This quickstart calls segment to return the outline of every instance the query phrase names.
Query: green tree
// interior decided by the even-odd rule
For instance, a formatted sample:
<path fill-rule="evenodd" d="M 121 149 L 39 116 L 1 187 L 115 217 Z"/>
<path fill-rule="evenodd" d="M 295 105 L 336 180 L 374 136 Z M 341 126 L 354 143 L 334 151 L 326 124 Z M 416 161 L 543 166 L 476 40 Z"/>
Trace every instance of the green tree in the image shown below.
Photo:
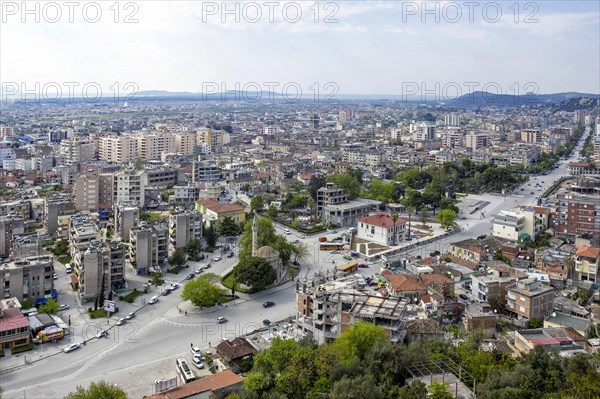
<path fill-rule="evenodd" d="M 152 273 L 150 283 L 156 287 L 157 287 L 163 284 L 164 284 L 164 279 L 162 278 L 162 274 L 160 271 L 156 271 Z"/>
<path fill-rule="evenodd" d="M 453 210 L 449 209 L 443 209 L 436 215 L 436 219 L 440 222 L 440 226 L 443 228 L 448 228 L 454 226 L 457 215 Z"/>
<path fill-rule="evenodd" d="M 264 206 L 264 200 L 262 196 L 260 195 L 256 195 L 251 199 L 250 204 L 251 211 L 255 211 L 259 212 L 263 210 Z"/>
<path fill-rule="evenodd" d="M 439 382 L 433 382 L 428 387 L 430 394 L 429 398 L 432 399 L 454 399 L 454 395 L 450 393 L 446 390 L 448 384 Z"/>
<path fill-rule="evenodd" d="M 418 380 L 413 380 L 413 382 L 409 385 L 404 386 L 399 389 L 397 399 L 427 399 L 428 393 L 427 386 L 422 382 Z"/>
<path fill-rule="evenodd" d="M 528 323 L 528 327 L 533 329 L 538 328 L 542 328 L 543 326 L 543 321 L 535 317 L 534 317 L 530 319 Z"/>
<path fill-rule="evenodd" d="M 293 244 L 289 243 L 285 237 L 277 234 L 272 222 L 269 218 L 257 217 L 258 231 L 258 248 L 265 246 L 270 246 L 278 251 L 284 264 L 290 260 L 293 253 Z M 253 220 L 251 219 L 246 222 L 242 236 L 240 237 L 238 257 L 241 261 L 248 257 L 252 256 L 252 230 Z"/>
<path fill-rule="evenodd" d="M 183 300 L 189 300 L 196 306 L 202 306 L 206 307 L 211 306 L 220 301 L 225 292 L 225 290 L 217 285 L 220 277 L 213 273 L 208 273 L 190 281 L 185 285 L 181 295 Z"/>
<path fill-rule="evenodd" d="M 272 204 L 271 203 L 267 209 L 267 214 L 270 218 L 274 219 L 277 218 L 278 215 L 278 211 L 276 207 Z"/>
<path fill-rule="evenodd" d="M 60 305 L 57 301 L 53 299 L 49 299 L 46 303 L 41 305 L 38 310 L 39 313 L 57 314 L 59 310 L 60 306 Z"/>
<path fill-rule="evenodd" d="M 317 199 L 317 193 L 320 188 L 324 186 L 325 186 L 326 181 L 326 177 L 323 175 L 322 175 L 317 174 L 313 175 L 309 183 L 309 192 L 311 197 L 315 200 Z"/>
<path fill-rule="evenodd" d="M 343 173 L 339 174 L 335 174 L 328 177 L 327 180 L 334 183 L 337 188 L 344 189 L 346 194 L 349 199 L 353 199 L 359 196 L 360 191 L 360 187 L 358 179 L 354 176 L 348 173 Z"/>
<path fill-rule="evenodd" d="M 443 198 L 440 200 L 439 207 L 441 209 L 450 209 L 457 213 L 459 212 L 459 211 L 458 207 L 454 204 L 454 201 L 450 198 Z"/>
<path fill-rule="evenodd" d="M 297 244 L 293 244 L 293 250 L 292 250 L 294 258 L 294 262 L 297 263 L 302 260 L 307 259 L 310 257 L 311 252 L 309 246 L 305 242 L 301 242 Z"/>
<path fill-rule="evenodd" d="M 340 380 L 334 383 L 332 390 L 331 397 L 335 399 L 353 399 L 360 398 L 383 399 L 383 395 L 380 388 L 371 374 L 363 374 L 352 378 L 344 377 Z"/>
<path fill-rule="evenodd" d="M 103 380 L 98 381 L 100 382 L 92 382 L 87 389 L 86 389 L 81 386 L 77 386 L 76 390 L 68 394 L 64 399 L 127 399 L 127 395 L 124 390 L 117 386 L 110 384 Z"/>
<path fill-rule="evenodd" d="M 142 170 L 144 169 L 145 161 L 140 158 L 138 158 L 135 162 L 134 160 L 133 166 L 136 171 Z"/>
<path fill-rule="evenodd" d="M 394 183 L 384 183 L 377 179 L 375 179 L 370 183 L 369 190 L 365 193 L 369 198 L 381 201 L 385 201 L 387 203 L 394 203 L 396 191 Z"/>
<path fill-rule="evenodd" d="M 429 210 L 426 208 L 422 208 L 419 213 L 419 219 L 422 225 L 425 226 L 428 220 L 428 216 Z"/>
<path fill-rule="evenodd" d="M 207 247 L 211 249 L 212 251 L 216 245 L 218 239 L 218 235 L 216 230 L 212 224 L 210 225 L 204 229 L 204 237 L 206 241 L 207 245 Z"/>
<path fill-rule="evenodd" d="M 35 300 L 31 298 L 24 298 L 21 302 L 22 309 L 29 309 L 34 307 L 35 305 Z"/>
<path fill-rule="evenodd" d="M 369 350 L 379 343 L 388 339 L 384 329 L 371 323 L 365 322 L 359 322 L 343 332 L 332 344 L 342 362 L 347 362 L 356 357 L 363 360 Z"/>
<path fill-rule="evenodd" d="M 224 217 L 220 224 L 219 225 L 219 233 L 221 236 L 228 237 L 235 236 L 239 234 L 239 227 L 234 220 L 230 217 Z"/>
<path fill-rule="evenodd" d="M 199 253 L 202 251 L 202 246 L 201 242 L 197 239 L 192 239 L 187 243 L 185 248 L 189 257 L 193 260 L 196 261 Z"/>
<path fill-rule="evenodd" d="M 240 282 L 250 287 L 252 292 L 257 292 L 264 289 L 275 281 L 277 277 L 276 271 L 264 258 L 256 257 L 249 257 L 239 261 L 241 262 L 235 266 L 234 271 L 236 277 L 236 281 Z"/>
<path fill-rule="evenodd" d="M 187 261 L 187 253 L 186 248 L 181 247 L 183 248 L 177 248 L 171 257 L 169 257 L 168 261 L 170 265 L 177 267 L 181 267 L 185 265 Z"/>

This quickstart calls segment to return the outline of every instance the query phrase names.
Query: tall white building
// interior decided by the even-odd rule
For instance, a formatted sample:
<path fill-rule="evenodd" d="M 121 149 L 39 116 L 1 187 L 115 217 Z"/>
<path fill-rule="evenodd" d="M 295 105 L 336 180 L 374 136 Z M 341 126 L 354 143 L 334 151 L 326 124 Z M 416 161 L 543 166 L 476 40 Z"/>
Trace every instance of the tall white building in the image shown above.
<path fill-rule="evenodd" d="M 436 127 L 435 122 L 429 122 L 425 121 L 419 123 L 414 126 L 413 131 L 413 140 L 418 141 L 429 141 L 435 139 L 435 135 Z"/>
<path fill-rule="evenodd" d="M 67 165 L 72 165 L 76 163 L 88 161 L 94 159 L 96 150 L 95 143 L 87 137 L 75 136 L 61 141 L 60 146 L 60 153 Z"/>
<path fill-rule="evenodd" d="M 126 202 L 134 202 L 138 204 L 140 208 L 143 208 L 145 204 L 145 185 L 143 177 L 144 172 L 131 169 L 126 169 L 114 174 L 113 181 L 113 203 Z"/>

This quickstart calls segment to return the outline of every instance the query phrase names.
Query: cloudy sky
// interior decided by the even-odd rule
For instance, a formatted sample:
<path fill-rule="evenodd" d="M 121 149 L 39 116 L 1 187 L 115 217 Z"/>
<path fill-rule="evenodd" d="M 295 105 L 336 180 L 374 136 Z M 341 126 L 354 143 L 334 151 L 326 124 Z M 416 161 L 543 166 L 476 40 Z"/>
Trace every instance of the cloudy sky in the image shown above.
<path fill-rule="evenodd" d="M 29 89 L 36 86 L 52 91 L 56 86 L 68 91 L 69 84 L 77 94 L 88 83 L 101 88 L 104 95 L 118 86 L 122 94 L 132 89 L 125 84 L 133 82 L 137 90 L 204 91 L 242 87 L 277 91 L 301 89 L 304 95 L 318 91 L 321 97 L 333 91 L 346 94 L 396 94 L 431 91 L 441 95 L 465 94 L 473 89 L 512 94 L 528 92 L 549 93 L 567 91 L 600 93 L 600 1 L 575 1 L 499 2 L 467 2 L 427 1 L 425 10 L 422 2 L 379 1 L 273 2 L 121 1 L 116 8 L 114 1 L 80 2 L 72 8 L 61 2 L 30 1 L 28 14 L 21 3 L 1 0 L 2 19 L 0 27 L 0 79 L 5 90 L 16 85 Z"/>

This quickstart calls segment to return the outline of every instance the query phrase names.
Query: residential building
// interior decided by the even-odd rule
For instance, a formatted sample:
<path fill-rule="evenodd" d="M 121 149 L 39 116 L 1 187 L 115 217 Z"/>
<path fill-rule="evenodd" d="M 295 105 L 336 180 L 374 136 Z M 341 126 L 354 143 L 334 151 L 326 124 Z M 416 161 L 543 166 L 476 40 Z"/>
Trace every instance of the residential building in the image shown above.
<path fill-rule="evenodd" d="M 86 173 L 80 174 L 75 178 L 74 187 L 74 196 L 75 208 L 79 211 L 94 211 L 98 209 L 99 203 L 100 181 L 96 172 L 87 172 Z"/>
<path fill-rule="evenodd" d="M 14 149 L 11 144 L 12 143 L 6 142 L 0 142 L 0 163 L 1 163 L 5 160 L 13 160 L 16 158 L 16 154 Z"/>
<path fill-rule="evenodd" d="M 10 138 L 13 136 L 14 132 L 13 126 L 7 125 L 3 125 L 1 126 L 0 127 L 0 139 L 3 140 L 7 140 L 5 139 Z"/>
<path fill-rule="evenodd" d="M 100 232 L 95 220 L 91 213 L 87 212 L 81 212 L 72 216 L 71 217 L 69 223 L 69 248 L 71 257 L 74 258 L 79 252 L 84 251 L 95 242 L 100 241 Z"/>
<path fill-rule="evenodd" d="M 19 216 L 4 216 L 0 218 L 0 258 L 5 258 L 9 257 L 11 250 L 14 235 L 16 235 L 25 233 L 25 227 L 23 218 Z"/>
<path fill-rule="evenodd" d="M 488 236 L 482 239 L 468 239 L 452 243 L 450 249 L 450 253 L 458 258 L 472 262 L 478 263 L 489 258 L 494 257 L 496 253 L 502 249 L 502 247 L 508 240 L 501 238 L 492 236 Z"/>
<path fill-rule="evenodd" d="M 316 276 L 312 283 L 304 282 L 297 284 L 296 295 L 297 302 L 296 309 L 296 325 L 307 336 L 313 339 L 318 343 L 330 342 L 336 338 L 355 323 L 361 321 L 366 321 L 382 327 L 385 331 L 388 338 L 393 342 L 402 342 L 406 334 L 405 321 L 405 314 L 408 303 L 407 299 L 391 295 L 386 297 L 379 296 L 369 290 L 361 275 L 350 275 L 341 278 L 332 280 L 322 276 Z"/>
<path fill-rule="evenodd" d="M 404 240 L 406 233 L 406 220 L 398 218 L 394 221 L 390 215 L 382 213 L 377 213 L 363 217 L 357 219 L 357 238 L 380 244 L 386 246 L 397 245 Z"/>
<path fill-rule="evenodd" d="M 513 313 L 515 313 L 519 319 L 524 318 L 530 320 L 534 318 L 541 320 L 552 311 L 553 307 L 554 292 L 554 288 L 542 284 L 535 279 L 528 278 L 506 287 L 506 308 Z"/>
<path fill-rule="evenodd" d="M 192 132 L 178 132 L 174 133 L 175 143 L 175 148 L 177 153 L 187 156 L 193 155 L 194 151 L 194 147 L 196 146 L 196 133 Z"/>
<path fill-rule="evenodd" d="M 98 185 L 98 200 L 99 204 L 113 205 L 114 185 L 114 173 L 100 173 L 97 177 L 99 182 Z"/>
<path fill-rule="evenodd" d="M 161 383 L 155 388 L 157 393 L 145 397 L 145 399 L 197 399 L 224 398 L 233 393 L 237 393 L 241 392 L 243 384 L 243 378 L 232 371 L 227 369 L 222 371 L 199 378 L 194 381 L 171 388 L 172 386 L 165 387 L 165 391 L 158 393 Z"/>
<path fill-rule="evenodd" d="M 580 281 L 589 281 L 595 283 L 600 281 L 598 277 L 598 269 L 600 266 L 600 249 L 586 246 L 578 247 L 575 256 L 574 278 Z"/>
<path fill-rule="evenodd" d="M 40 256 L 42 253 L 42 239 L 37 232 L 30 232 L 32 233 L 14 234 L 11 245 L 11 252 L 10 257 L 13 259 L 22 259 L 30 257 Z"/>
<path fill-rule="evenodd" d="M 525 217 L 519 212 L 503 210 L 493 216 L 492 221 L 492 235 L 498 237 L 516 241 L 520 240 L 521 236 L 524 232 Z"/>
<path fill-rule="evenodd" d="M 413 140 L 422 142 L 427 141 L 435 140 L 436 126 L 435 122 L 424 121 L 414 125 L 411 125 L 411 129 L 413 134 Z"/>
<path fill-rule="evenodd" d="M 29 346 L 31 341 L 31 326 L 28 318 L 21 314 L 20 309 L 21 305 L 16 297 L 11 297 L 4 299 L 0 299 L 0 349 L 17 349 Z"/>
<path fill-rule="evenodd" d="M 123 288 L 125 283 L 125 248 L 121 242 L 104 242 L 94 241 L 83 251 L 77 253 L 73 258 L 73 264 L 74 276 L 76 276 L 79 294 L 83 301 L 87 301 L 94 300 L 97 295 L 102 291 L 102 284 L 104 281 L 104 291 L 107 295 L 112 290 L 119 288 Z"/>
<path fill-rule="evenodd" d="M 188 185 L 177 185 L 173 187 L 174 196 L 174 200 L 173 204 L 177 206 L 181 206 L 194 205 L 196 200 L 199 198 L 199 190 L 196 186 Z M 217 197 L 214 199 L 218 199 L 219 195 L 217 193 Z"/>
<path fill-rule="evenodd" d="M 462 132 L 458 130 L 449 130 L 443 134 L 442 142 L 442 146 L 446 148 L 459 148 L 463 147 L 464 140 L 465 138 Z"/>
<path fill-rule="evenodd" d="M 176 152 L 175 141 L 175 137 L 170 133 L 162 133 L 159 132 L 155 133 L 144 133 L 138 134 L 134 137 L 137 139 L 138 157 L 144 161 L 148 161 L 160 159 L 163 154 L 172 153 Z"/>
<path fill-rule="evenodd" d="M 131 229 L 137 227 L 139 222 L 139 208 L 136 203 L 128 202 L 120 202 L 113 205 L 114 225 L 117 236 L 123 240 L 127 241 L 129 238 Z"/>
<path fill-rule="evenodd" d="M 50 255 L 38 256 L 14 260 L 0 265 L 0 275 L 2 275 L 3 289 L 2 298 L 7 298 L 14 297 L 21 301 L 28 298 L 33 299 L 43 298 L 51 293 L 54 287 L 52 276 L 54 270 L 53 263 L 53 257 Z"/>
<path fill-rule="evenodd" d="M 489 143 L 489 135 L 482 133 L 468 133 L 465 137 L 465 147 L 470 149 L 473 151 L 479 150 L 479 149 L 488 147 Z"/>
<path fill-rule="evenodd" d="M 45 216 L 45 227 L 48 235 L 52 237 L 58 230 L 60 222 L 60 219 L 68 218 L 76 212 L 75 204 L 72 201 L 60 196 L 54 197 L 47 197 L 45 203 L 45 208 L 44 212 Z"/>
<path fill-rule="evenodd" d="M 216 201 L 220 198 L 223 190 L 223 186 L 219 183 L 208 182 L 199 184 L 198 199 L 201 200 L 208 199 Z"/>
<path fill-rule="evenodd" d="M 81 136 L 76 136 L 60 141 L 60 155 L 63 157 L 65 164 L 70 165 L 91 160 L 95 158 L 96 148 L 95 144 L 89 137 Z"/>
<path fill-rule="evenodd" d="M 444 123 L 446 126 L 459 127 L 461 124 L 461 116 L 458 114 L 452 113 L 454 114 L 446 114 L 444 117 Z"/>
<path fill-rule="evenodd" d="M 202 214 L 197 211 L 176 210 L 169 215 L 169 241 L 170 251 L 173 252 L 178 248 L 184 248 L 193 239 L 200 240 L 202 237 L 202 229 L 203 223 L 202 218 Z"/>
<path fill-rule="evenodd" d="M 185 173 L 181 168 L 160 167 L 156 168 L 145 169 L 142 175 L 142 179 L 145 187 L 159 187 L 164 188 L 168 186 L 173 186 L 185 182 Z"/>
<path fill-rule="evenodd" d="M 135 161 L 139 158 L 138 151 L 138 142 L 136 138 L 132 136 L 108 136 L 99 138 L 99 158 L 108 162 L 123 164 Z"/>
<path fill-rule="evenodd" d="M 597 193 L 581 194 L 575 192 L 557 193 L 556 200 L 556 206 L 555 229 L 557 235 L 574 237 L 578 235 L 587 234 L 600 235 L 600 197 Z"/>
<path fill-rule="evenodd" d="M 194 183 L 203 182 L 216 182 L 221 180 L 221 170 L 217 165 L 207 161 L 194 161 L 192 168 L 192 180 Z"/>
<path fill-rule="evenodd" d="M 245 208 L 235 204 L 221 204 L 213 200 L 207 199 L 196 201 L 196 209 L 203 214 L 203 219 L 208 225 L 216 227 L 220 224 L 225 217 L 229 217 L 236 223 L 241 225 L 241 224 L 245 223 Z"/>
<path fill-rule="evenodd" d="M 356 227 L 357 221 L 358 218 L 366 216 L 374 210 L 375 210 L 380 202 L 371 200 L 361 199 L 355 199 L 357 200 L 348 201 L 341 203 L 325 205 L 324 209 L 322 211 L 322 221 L 325 225 L 341 227 Z"/>
<path fill-rule="evenodd" d="M 520 141 L 533 144 L 537 144 L 542 142 L 542 133 L 541 129 L 523 129 L 521 132 L 520 137 Z"/>
<path fill-rule="evenodd" d="M 543 248 L 536 249 L 535 254 L 535 266 L 543 274 L 547 274 L 549 277 L 552 285 L 562 289 L 566 286 L 567 280 L 571 275 L 571 271 L 573 268 L 573 262 L 572 253 L 562 250 L 545 247 Z"/>
<path fill-rule="evenodd" d="M 114 174 L 113 179 L 113 203 L 126 202 L 136 202 L 140 208 L 143 208 L 145 204 L 145 188 L 146 188 L 144 176 L 144 171 L 137 171 L 131 168 L 128 168 Z"/>
<path fill-rule="evenodd" d="M 480 330 L 491 336 L 496 335 L 496 330 L 497 314 L 493 312 L 492 308 L 488 303 L 484 302 L 480 303 L 477 302 L 473 303 L 468 303 L 465 308 L 463 322 L 466 331 Z"/>
<path fill-rule="evenodd" d="M 518 330 L 514 332 L 514 345 L 522 354 L 526 354 L 537 347 L 541 347 L 547 351 L 557 352 L 562 355 L 578 353 L 584 353 L 584 347 L 582 344 L 585 338 L 580 336 L 576 331 L 570 332 L 568 328 L 543 328 L 541 329 L 530 329 Z"/>
<path fill-rule="evenodd" d="M 166 226 L 160 225 L 142 225 L 130 230 L 129 247 L 128 260 L 136 271 L 137 274 L 148 274 L 164 265 L 168 257 L 168 230 Z"/>
<path fill-rule="evenodd" d="M 348 201 L 343 189 L 336 188 L 335 183 L 326 183 L 325 187 L 321 187 L 317 192 L 317 217 L 322 218 L 324 209 L 326 205 L 333 205 L 347 202 Z"/>
<path fill-rule="evenodd" d="M 230 143 L 230 134 L 222 130 L 212 130 L 208 129 L 206 130 L 199 130 L 196 135 L 196 144 L 200 145 L 204 144 L 212 146 L 221 146 Z"/>
<path fill-rule="evenodd" d="M 501 269 L 499 270 L 493 270 L 488 273 L 474 273 L 471 277 L 471 297 L 478 302 L 489 302 L 496 299 L 502 300 L 506 295 L 508 287 L 516 282 L 517 278 L 511 275 L 509 271 Z"/>

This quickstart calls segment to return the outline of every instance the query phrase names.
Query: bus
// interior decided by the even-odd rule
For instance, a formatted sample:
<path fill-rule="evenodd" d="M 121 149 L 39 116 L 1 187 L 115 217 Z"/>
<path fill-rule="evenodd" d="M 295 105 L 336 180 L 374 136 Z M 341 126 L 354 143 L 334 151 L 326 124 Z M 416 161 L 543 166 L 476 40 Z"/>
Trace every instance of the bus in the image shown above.
<path fill-rule="evenodd" d="M 178 358 L 176 361 L 176 366 L 177 372 L 181 380 L 184 384 L 195 380 L 196 378 L 194 374 L 191 370 L 185 358 Z"/>
<path fill-rule="evenodd" d="M 352 273 L 357 271 L 358 269 L 358 262 L 354 261 L 343 266 L 339 267 L 338 271 L 339 270 L 346 273 Z"/>
<path fill-rule="evenodd" d="M 344 250 L 345 245 L 341 243 L 324 243 L 320 244 L 320 250 L 323 251 L 327 251 L 340 250 L 338 251 Z"/>

